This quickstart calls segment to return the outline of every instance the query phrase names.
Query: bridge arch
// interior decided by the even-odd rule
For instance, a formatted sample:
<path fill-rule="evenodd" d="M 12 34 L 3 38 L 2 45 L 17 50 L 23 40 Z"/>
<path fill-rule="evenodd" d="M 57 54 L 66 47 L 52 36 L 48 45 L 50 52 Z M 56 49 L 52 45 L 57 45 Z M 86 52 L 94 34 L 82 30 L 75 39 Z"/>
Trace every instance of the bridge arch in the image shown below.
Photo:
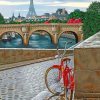
<path fill-rule="evenodd" d="M 16 31 L 5 31 L 0 34 L 0 38 L 4 37 L 2 36 L 6 34 L 11 34 L 9 35 L 14 34 L 20 37 L 22 45 L 24 42 L 23 43 L 24 38 L 23 40 L 23 35 Z"/>
<path fill-rule="evenodd" d="M 52 37 L 51 32 L 50 32 L 46 30 L 38 29 L 39 30 L 35 30 L 30 33 L 29 38 L 29 40 L 31 36 L 35 33 L 36 35 L 36 32 L 46 32 L 50 37 L 51 42 L 53 43 L 53 41 Z"/>
<path fill-rule="evenodd" d="M 11 30 L 9 31 L 2 31 L 4 32 L 0 33 L 0 37 L 4 35 L 5 33 L 9 32 L 13 32 L 18 33 L 21 37 L 23 40 L 23 34 L 22 33 L 18 31 Z"/>
<path fill-rule="evenodd" d="M 73 42 L 68 44 L 66 46 L 67 49 L 68 48 L 74 45 L 78 42 L 78 37 L 76 33 L 71 31 L 65 31 L 61 33 L 58 38 L 58 47 L 62 49 L 64 49 L 65 47 L 65 42 Z"/>
<path fill-rule="evenodd" d="M 58 43 L 59 41 L 59 40 L 61 36 L 61 35 L 65 33 L 66 34 L 70 34 L 74 35 L 76 42 L 77 44 L 79 41 L 78 36 L 76 32 L 72 31 L 64 31 L 61 33 L 60 34 L 58 37 Z"/>
<path fill-rule="evenodd" d="M 35 31 L 31 32 L 30 36 L 29 36 L 29 44 L 31 46 L 34 48 L 34 47 L 39 48 L 40 47 L 40 48 L 46 48 L 46 49 L 49 49 L 54 47 L 54 43 L 53 43 L 52 35 L 47 31 L 46 30 L 35 30 Z M 37 43 L 35 44 L 35 43 Z M 41 45 L 43 45 L 41 46 Z M 33 43 L 32 42 L 33 42 Z M 34 44 L 34 45 L 33 44 Z M 37 44 L 37 45 L 36 45 Z"/>

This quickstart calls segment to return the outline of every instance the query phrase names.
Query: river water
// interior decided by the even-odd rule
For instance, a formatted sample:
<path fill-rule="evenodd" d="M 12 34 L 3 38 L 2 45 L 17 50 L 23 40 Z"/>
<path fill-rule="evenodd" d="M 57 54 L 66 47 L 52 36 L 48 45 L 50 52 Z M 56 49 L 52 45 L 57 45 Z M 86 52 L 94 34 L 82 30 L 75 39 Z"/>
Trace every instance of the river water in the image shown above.
<path fill-rule="evenodd" d="M 20 36 L 18 34 L 16 38 L 12 39 L 10 40 L 12 41 L 7 41 L 5 42 L 1 40 L 0 41 L 0 48 L 28 48 L 43 49 L 55 49 L 56 48 L 54 44 L 53 44 L 49 35 L 43 35 L 35 34 L 31 36 L 29 42 L 30 43 L 26 46 L 25 47 Z M 76 43 L 75 39 L 73 39 L 65 37 L 60 37 L 58 46 L 59 46 L 60 49 L 63 49 L 66 41 L 69 41 L 67 42 L 72 41 L 72 43 L 67 45 L 67 48 L 71 47 L 71 46 L 76 44 Z"/>

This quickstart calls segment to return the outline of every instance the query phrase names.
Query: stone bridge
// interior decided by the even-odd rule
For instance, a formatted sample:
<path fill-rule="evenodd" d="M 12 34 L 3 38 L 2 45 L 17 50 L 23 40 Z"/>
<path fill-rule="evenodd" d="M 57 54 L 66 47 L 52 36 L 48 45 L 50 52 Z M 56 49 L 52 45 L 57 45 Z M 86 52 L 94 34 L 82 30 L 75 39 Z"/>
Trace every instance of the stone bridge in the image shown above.
<path fill-rule="evenodd" d="M 82 25 L 84 24 L 63 24 L 59 23 L 61 24 L 10 24 L 0 25 L 0 36 L 1 38 L 3 34 L 7 32 L 15 32 L 19 34 L 22 38 L 22 39 L 24 45 L 28 45 L 29 41 L 31 35 L 35 33 L 33 32 L 39 31 L 43 31 L 47 32 L 50 36 L 53 43 L 56 44 L 57 44 L 58 41 L 60 36 L 61 36 L 61 34 L 65 32 L 69 32 L 73 33 L 75 37 L 77 42 L 81 41 L 83 38 Z"/>

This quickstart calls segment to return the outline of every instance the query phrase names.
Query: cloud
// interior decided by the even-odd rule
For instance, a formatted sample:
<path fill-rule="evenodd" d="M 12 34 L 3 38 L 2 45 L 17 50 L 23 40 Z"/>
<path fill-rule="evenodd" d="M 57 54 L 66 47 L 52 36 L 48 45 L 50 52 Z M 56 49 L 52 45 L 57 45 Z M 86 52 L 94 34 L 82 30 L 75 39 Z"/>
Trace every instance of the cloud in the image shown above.
<path fill-rule="evenodd" d="M 90 4 L 90 2 L 68 2 L 64 3 L 56 3 L 58 4 L 53 3 L 45 6 L 55 6 L 68 7 L 74 7 L 87 8 Z"/>
<path fill-rule="evenodd" d="M 3 6 L 7 5 L 11 5 L 9 6 L 14 5 L 28 5 L 29 3 L 29 1 L 23 2 L 17 2 L 5 1 L 0 1 L 0 5 L 5 5 Z"/>
<path fill-rule="evenodd" d="M 61 7 L 79 7 L 79 8 L 87 8 L 90 5 L 90 2 L 87 2 L 85 1 L 85 2 L 79 0 L 77 1 L 76 0 L 72 0 L 72 2 L 70 2 L 69 0 L 67 1 L 67 2 L 64 0 L 61 1 L 61 0 L 55 0 L 51 2 L 51 0 L 49 0 L 47 1 L 47 0 L 41 0 L 41 1 L 40 0 L 34 0 L 34 3 L 35 5 L 44 5 L 44 6 L 58 6 L 58 7 L 61 6 Z M 29 1 L 24 1 L 24 0 L 23 1 L 20 1 L 18 0 L 18 1 L 8 1 L 6 0 L 4 1 L 4 0 L 0 1 L 0 5 L 3 5 L 3 6 L 19 6 L 19 5 L 29 5 L 30 3 Z M 95 1 L 95 0 L 91 0 L 91 1 Z M 98 1 L 98 0 L 97 0 Z M 69 2 L 68 1 L 69 1 Z M 79 1 L 79 2 L 78 1 Z"/>
<path fill-rule="evenodd" d="M 29 5 L 31 3 L 28 1 L 22 1 L 24 2 L 20 1 L 13 1 L 15 2 L 11 1 L 6 1 L 8 0 L 4 1 L 2 1 L 4 0 L 0 1 L 0 5 L 7 6 L 14 6 L 25 5 Z M 46 2 L 40 1 L 42 2 L 38 1 L 33 2 L 37 5 L 44 5 L 51 4 L 51 2 Z M 54 3 L 59 3 L 59 1 L 54 1 Z"/>
<path fill-rule="evenodd" d="M 24 10 L 23 10 L 18 9 L 14 11 L 18 12 L 27 12 L 29 10 Z"/>

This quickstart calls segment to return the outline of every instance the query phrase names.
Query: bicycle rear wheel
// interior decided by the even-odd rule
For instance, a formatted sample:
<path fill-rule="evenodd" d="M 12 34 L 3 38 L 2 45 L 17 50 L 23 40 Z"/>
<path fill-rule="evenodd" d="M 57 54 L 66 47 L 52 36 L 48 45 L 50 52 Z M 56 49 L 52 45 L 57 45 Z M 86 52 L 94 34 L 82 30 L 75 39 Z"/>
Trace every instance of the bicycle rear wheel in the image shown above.
<path fill-rule="evenodd" d="M 61 77 L 61 71 L 57 68 L 55 68 L 51 67 L 47 69 L 45 75 L 45 83 L 47 88 L 51 93 L 55 95 L 56 94 L 60 95 L 64 95 L 64 89 L 63 80 L 60 78 L 59 80 L 59 74 Z"/>

